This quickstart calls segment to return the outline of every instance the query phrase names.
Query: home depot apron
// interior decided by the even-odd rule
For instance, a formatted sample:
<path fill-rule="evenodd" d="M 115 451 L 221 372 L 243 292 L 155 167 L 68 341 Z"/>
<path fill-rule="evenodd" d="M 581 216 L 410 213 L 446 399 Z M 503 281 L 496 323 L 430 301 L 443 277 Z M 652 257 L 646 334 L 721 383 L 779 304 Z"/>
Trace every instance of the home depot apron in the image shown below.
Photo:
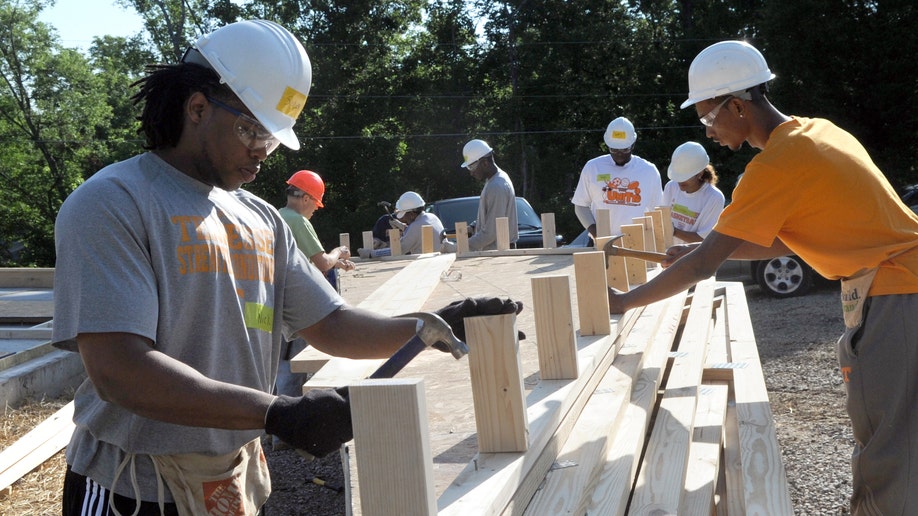
<path fill-rule="evenodd" d="M 254 439 L 238 450 L 224 455 L 216 456 L 197 454 L 150 455 L 160 479 L 159 502 L 161 509 L 164 502 L 164 493 L 161 483 L 164 479 L 172 494 L 179 514 L 183 516 L 255 516 L 270 495 L 271 485 L 267 462 L 261 447 L 260 439 Z M 133 462 L 134 454 L 128 454 L 116 474 L 115 481 L 129 461 Z M 115 514 L 120 514 L 112 507 Z"/>
<path fill-rule="evenodd" d="M 880 267 L 873 267 L 875 268 L 865 269 L 851 276 L 841 280 L 841 298 L 844 320 L 847 328 L 852 329 L 859 327 L 863 320 L 863 310 L 869 289 Z"/>

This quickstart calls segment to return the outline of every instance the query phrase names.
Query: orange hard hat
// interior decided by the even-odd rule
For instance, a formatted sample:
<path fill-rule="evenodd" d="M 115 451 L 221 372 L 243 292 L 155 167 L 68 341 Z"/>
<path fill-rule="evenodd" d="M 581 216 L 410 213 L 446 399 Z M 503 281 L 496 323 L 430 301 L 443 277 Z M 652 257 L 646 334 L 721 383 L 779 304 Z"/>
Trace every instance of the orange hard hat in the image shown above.
<path fill-rule="evenodd" d="M 315 199 L 319 208 L 325 207 L 322 200 L 325 190 L 325 186 L 323 181 L 317 173 L 309 170 L 302 170 L 295 173 L 287 180 L 287 184 L 295 187 L 305 192 Z"/>

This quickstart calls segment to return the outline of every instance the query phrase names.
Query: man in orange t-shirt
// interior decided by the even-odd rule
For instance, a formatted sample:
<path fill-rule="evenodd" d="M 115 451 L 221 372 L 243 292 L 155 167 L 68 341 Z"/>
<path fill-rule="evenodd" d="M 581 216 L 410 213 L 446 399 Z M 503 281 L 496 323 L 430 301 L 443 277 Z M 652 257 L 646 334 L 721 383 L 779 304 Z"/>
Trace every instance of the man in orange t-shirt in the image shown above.
<path fill-rule="evenodd" d="M 848 397 L 847 407 L 854 434 L 852 514 L 918 514 L 918 421 L 918 317 L 918 217 L 903 204 L 861 144 L 853 136 L 826 120 L 787 116 L 776 109 L 766 97 L 766 83 L 774 77 L 759 51 L 742 41 L 725 41 L 709 46 L 696 57 L 689 70 L 690 97 L 681 107 L 694 106 L 709 138 L 735 151 L 745 142 L 762 151 L 750 161 L 728 207 L 722 213 L 712 233 L 700 244 L 669 248 L 665 271 L 648 283 L 624 294 L 610 289 L 610 312 L 617 313 L 673 295 L 711 276 L 726 259 L 765 259 L 796 253 L 826 278 L 842 279 L 842 299 L 847 329 L 838 343 L 837 355 Z"/>

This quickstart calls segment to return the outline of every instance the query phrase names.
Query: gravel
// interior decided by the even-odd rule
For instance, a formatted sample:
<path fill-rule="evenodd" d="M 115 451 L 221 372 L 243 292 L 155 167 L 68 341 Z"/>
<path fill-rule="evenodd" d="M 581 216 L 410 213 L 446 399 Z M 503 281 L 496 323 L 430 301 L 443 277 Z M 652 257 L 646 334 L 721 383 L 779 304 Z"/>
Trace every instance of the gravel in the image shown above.
<path fill-rule="evenodd" d="M 791 498 L 797 515 L 849 515 L 848 502 L 851 492 L 850 458 L 853 442 L 850 425 L 845 412 L 845 394 L 835 356 L 835 342 L 843 328 L 837 284 L 821 285 L 804 297 L 775 299 L 763 294 L 755 285 L 746 285 L 746 293 L 776 425 L 777 435 L 786 471 Z M 274 491 L 266 507 L 266 516 L 297 515 L 345 515 L 344 494 L 311 483 L 315 476 L 340 486 L 343 480 L 339 456 L 335 455 L 307 462 L 291 450 L 273 451 L 267 443 L 266 453 L 272 473 Z"/>

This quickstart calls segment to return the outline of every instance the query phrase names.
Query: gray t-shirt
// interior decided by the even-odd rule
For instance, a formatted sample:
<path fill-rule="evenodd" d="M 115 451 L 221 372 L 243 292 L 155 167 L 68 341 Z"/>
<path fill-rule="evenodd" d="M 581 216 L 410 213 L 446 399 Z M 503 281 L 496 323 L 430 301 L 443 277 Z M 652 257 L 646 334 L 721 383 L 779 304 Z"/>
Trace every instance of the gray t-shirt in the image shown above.
<path fill-rule="evenodd" d="M 514 187 L 507 173 L 499 168 L 496 174 L 487 180 L 481 192 L 475 232 L 468 240 L 470 250 L 476 251 L 497 249 L 497 240 L 496 219 L 502 217 L 508 217 L 509 240 L 512 244 L 518 240 L 518 222 Z"/>
<path fill-rule="evenodd" d="M 206 185 L 178 171 L 150 152 L 104 168 L 73 192 L 60 209 L 55 228 L 57 250 L 53 343 L 60 348 L 74 350 L 76 335 L 89 332 L 126 332 L 152 339 L 155 349 L 187 364 L 209 378 L 271 392 L 283 342 L 295 332 L 314 324 L 345 303 L 297 248 L 293 236 L 275 208 L 245 190 L 227 191 Z M 75 397 L 75 431 L 66 456 L 73 470 L 109 487 L 125 452 L 139 454 L 136 464 L 142 499 L 156 501 L 157 488 L 151 461 L 142 454 L 202 453 L 215 455 L 229 453 L 261 435 L 261 430 L 237 431 L 176 425 L 144 418 L 100 399 L 89 379 L 80 386 Z M 133 498 L 129 470 L 122 474 L 114 491 Z"/>

